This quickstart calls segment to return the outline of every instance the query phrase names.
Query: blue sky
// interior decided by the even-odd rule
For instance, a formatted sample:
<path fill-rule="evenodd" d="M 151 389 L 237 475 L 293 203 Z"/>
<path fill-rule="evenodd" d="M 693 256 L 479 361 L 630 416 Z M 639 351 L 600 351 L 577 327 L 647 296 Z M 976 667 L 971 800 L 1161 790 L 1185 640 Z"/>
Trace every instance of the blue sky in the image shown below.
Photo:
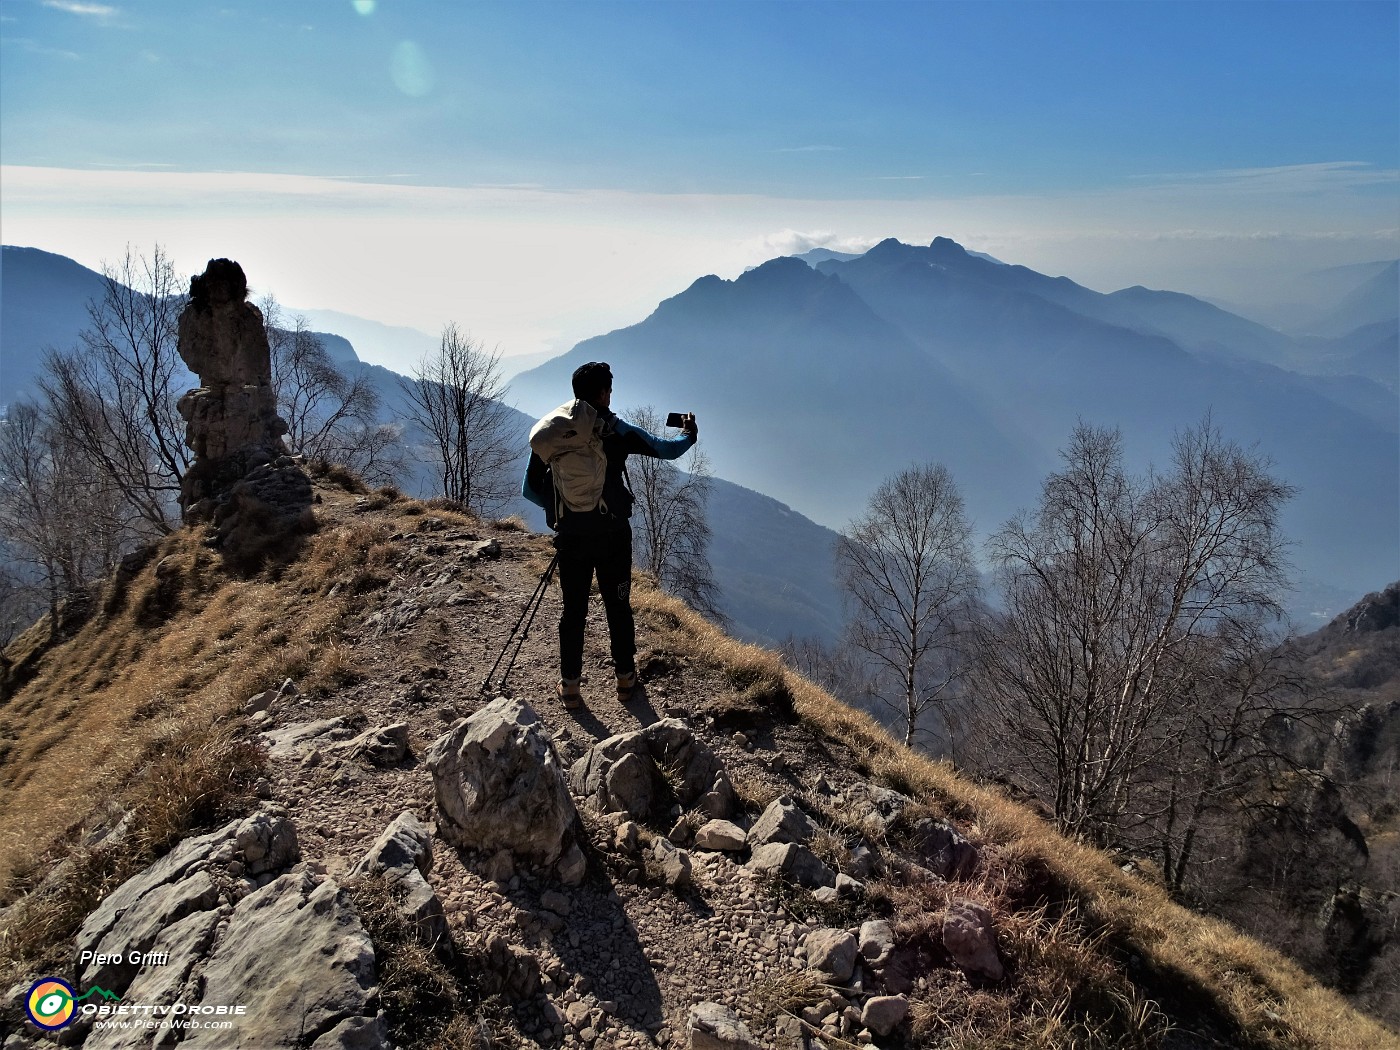
<path fill-rule="evenodd" d="M 1400 3 L 1289 3 L 466 3 L 405 0 L 240 3 L 0 0 L 0 236 L 96 263 L 158 238 L 192 271 L 214 253 L 242 258 L 252 280 L 293 306 L 334 308 L 431 330 L 451 317 L 513 354 L 557 346 L 635 319 L 704 272 L 730 276 L 771 254 L 821 243 L 856 248 L 890 235 L 916 241 L 947 233 L 972 247 L 1106 289 L 1139 283 L 1265 303 L 1286 273 L 1400 254 Z"/>

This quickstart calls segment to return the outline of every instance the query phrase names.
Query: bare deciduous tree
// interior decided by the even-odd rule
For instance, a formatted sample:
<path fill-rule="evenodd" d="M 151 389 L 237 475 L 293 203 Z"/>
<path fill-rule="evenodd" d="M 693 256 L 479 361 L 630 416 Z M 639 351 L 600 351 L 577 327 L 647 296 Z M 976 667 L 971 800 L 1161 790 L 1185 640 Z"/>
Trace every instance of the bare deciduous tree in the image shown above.
<path fill-rule="evenodd" d="M 46 418 L 39 406 L 22 401 L 12 406 L 0 426 L 0 528 L 8 561 L 24 572 L 10 574 L 10 600 L 17 607 L 34 608 L 26 599 L 26 579 L 37 588 L 51 612 L 63 601 L 83 593 L 87 585 L 115 566 L 125 544 L 132 539 L 122 525 L 121 496 L 104 476 L 89 463 L 72 435 Z"/>
<path fill-rule="evenodd" d="M 183 442 L 184 425 L 175 405 L 189 378 L 177 350 L 177 321 L 186 299 L 168 256 L 158 244 L 149 258 L 133 256 L 129 248 L 119 265 L 105 267 L 103 300 L 89 303 L 89 326 L 82 334 L 83 350 L 48 353 L 40 384 L 59 426 L 121 494 L 131 513 L 157 532 L 168 533 L 179 525 L 177 497 L 192 455 Z"/>
<path fill-rule="evenodd" d="M 432 461 L 438 473 L 441 494 L 483 515 L 495 512 L 516 494 L 511 471 L 518 454 L 502 400 L 506 387 L 499 377 L 499 354 L 488 353 L 451 323 L 444 328 L 438 350 L 425 356 L 411 379 L 402 381 L 402 388 L 408 401 L 411 419 L 427 434 Z"/>
<path fill-rule="evenodd" d="M 279 414 L 289 427 L 284 439 L 289 449 L 309 461 L 320 460 L 342 464 L 371 484 L 385 484 L 394 481 L 403 468 L 398 427 L 379 422 L 380 396 L 364 372 L 347 373 L 338 368 L 322 342 L 301 314 L 285 322 L 280 304 L 269 294 L 259 303 L 270 348 L 272 381 L 277 397 Z"/>
<path fill-rule="evenodd" d="M 850 638 L 872 661 L 879 677 L 894 684 L 878 687 L 876 694 L 903 720 L 906 744 L 913 744 L 925 713 L 949 700 L 953 689 L 966 673 L 959 633 L 977 591 L 978 581 L 971 550 L 971 528 L 965 516 L 962 499 L 949 472 L 940 464 L 913 467 L 885 480 L 874 493 L 864 516 L 851 524 L 835 545 L 838 571 L 851 608 Z"/>
<path fill-rule="evenodd" d="M 705 453 L 696 445 L 689 454 L 688 472 L 680 470 L 674 462 L 646 456 L 629 457 L 628 475 L 636 501 L 634 524 L 634 563 L 651 573 L 666 591 L 675 594 L 711 621 L 722 623 L 726 620 L 718 604 L 719 592 L 709 559 L 711 532 L 706 515 L 712 477 Z M 659 434 L 663 420 L 651 405 L 626 412 L 626 417 L 644 430 Z"/>
<path fill-rule="evenodd" d="M 1120 433 L 1080 424 L 1062 454 L 1066 467 L 1046 480 L 1037 512 L 1011 520 L 990 542 L 1003 593 L 1004 611 L 986 616 L 979 651 L 978 695 L 997 765 L 1009 765 L 1052 807 L 1062 828 L 1107 839 L 1153 810 L 1150 786 L 1182 742 L 1181 705 L 1200 696 L 1209 676 L 1221 673 L 1223 640 L 1276 616 L 1285 573 L 1277 512 L 1293 490 L 1270 474 L 1266 460 L 1224 440 L 1209 418 L 1176 438 L 1171 473 L 1134 478 L 1124 469 Z M 1228 690 L 1221 692 L 1222 716 L 1229 711 Z M 1205 716 L 1208 708 L 1201 704 L 1191 714 Z"/>
<path fill-rule="evenodd" d="M 866 710 L 875 694 L 874 684 L 869 675 L 863 659 L 853 651 L 848 641 L 827 645 L 817 638 L 789 635 L 780 645 L 778 651 L 786 663 L 805 677 L 850 706 Z"/>

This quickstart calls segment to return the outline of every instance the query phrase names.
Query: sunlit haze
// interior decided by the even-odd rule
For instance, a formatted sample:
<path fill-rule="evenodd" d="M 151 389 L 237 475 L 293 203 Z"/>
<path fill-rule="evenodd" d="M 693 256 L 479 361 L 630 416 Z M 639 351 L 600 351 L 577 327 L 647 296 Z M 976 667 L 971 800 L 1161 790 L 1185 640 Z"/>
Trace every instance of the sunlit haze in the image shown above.
<path fill-rule="evenodd" d="M 1382 3 L 833 3 L 494 3 L 402 2 L 154 3 L 0 0 L 0 224 L 4 242 L 66 254 L 91 267 L 159 241 L 189 274 L 217 255 L 239 259 L 255 287 L 294 309 L 329 309 L 434 333 L 450 319 L 507 355 L 566 349 L 579 339 L 635 322 L 704 273 L 732 277 L 766 258 L 819 246 L 857 251 L 889 236 L 924 244 L 936 236 L 1105 291 L 1142 283 L 1260 308 L 1285 301 L 1300 273 L 1400 255 L 1400 4 Z"/>

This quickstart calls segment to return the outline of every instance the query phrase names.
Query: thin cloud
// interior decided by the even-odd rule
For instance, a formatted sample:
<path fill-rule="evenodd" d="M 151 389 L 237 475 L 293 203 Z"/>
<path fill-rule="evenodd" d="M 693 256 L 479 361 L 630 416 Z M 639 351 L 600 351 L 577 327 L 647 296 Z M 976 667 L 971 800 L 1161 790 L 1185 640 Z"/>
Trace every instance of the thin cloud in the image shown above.
<path fill-rule="evenodd" d="M 747 241 L 742 245 L 746 255 L 763 259 L 800 254 L 818 248 L 854 254 L 861 254 L 877 243 L 877 239 L 860 237 L 842 237 L 830 230 L 802 231 L 786 229 Z"/>
<path fill-rule="evenodd" d="M 824 152 L 836 152 L 845 151 L 845 147 L 830 145 L 805 145 L 805 146 L 781 148 L 772 151 L 778 153 L 801 153 Z"/>
<path fill-rule="evenodd" d="M 28 38 L 7 38 L 2 42 L 8 45 L 17 46 L 27 53 L 40 56 L 60 58 L 65 60 L 72 61 L 81 59 L 81 55 L 73 51 L 50 47 Z"/>
<path fill-rule="evenodd" d="M 1268 167 L 1212 170 L 1201 172 L 1162 173 L 1129 176 L 1133 181 L 1152 182 L 1164 185 L 1210 185 L 1216 187 L 1259 188 L 1290 191 L 1312 187 L 1385 184 L 1400 181 L 1400 170 L 1380 168 L 1370 162 L 1354 161 L 1337 161 Z"/>
<path fill-rule="evenodd" d="M 894 176 L 875 176 L 876 179 L 882 181 L 917 181 L 927 179 L 927 175 L 896 175 Z"/>
<path fill-rule="evenodd" d="M 119 14 L 119 9 L 113 6 L 104 4 L 84 2 L 80 0 L 43 0 L 42 6 L 85 17 L 92 17 L 106 19 Z"/>

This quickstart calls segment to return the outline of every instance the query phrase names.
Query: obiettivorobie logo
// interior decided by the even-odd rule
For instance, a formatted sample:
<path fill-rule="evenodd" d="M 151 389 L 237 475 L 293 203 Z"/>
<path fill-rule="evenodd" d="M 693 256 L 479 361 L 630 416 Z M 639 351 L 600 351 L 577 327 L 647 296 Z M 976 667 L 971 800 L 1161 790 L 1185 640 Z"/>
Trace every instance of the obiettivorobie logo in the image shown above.
<path fill-rule="evenodd" d="M 77 1004 L 96 994 L 106 1001 L 115 1001 L 121 999 L 117 994 L 95 986 L 81 996 L 77 996 L 71 985 L 59 978 L 44 977 L 31 986 L 26 1001 L 26 1010 L 29 1020 L 39 1028 L 49 1031 L 57 1031 L 72 1023 L 77 1013 Z"/>

